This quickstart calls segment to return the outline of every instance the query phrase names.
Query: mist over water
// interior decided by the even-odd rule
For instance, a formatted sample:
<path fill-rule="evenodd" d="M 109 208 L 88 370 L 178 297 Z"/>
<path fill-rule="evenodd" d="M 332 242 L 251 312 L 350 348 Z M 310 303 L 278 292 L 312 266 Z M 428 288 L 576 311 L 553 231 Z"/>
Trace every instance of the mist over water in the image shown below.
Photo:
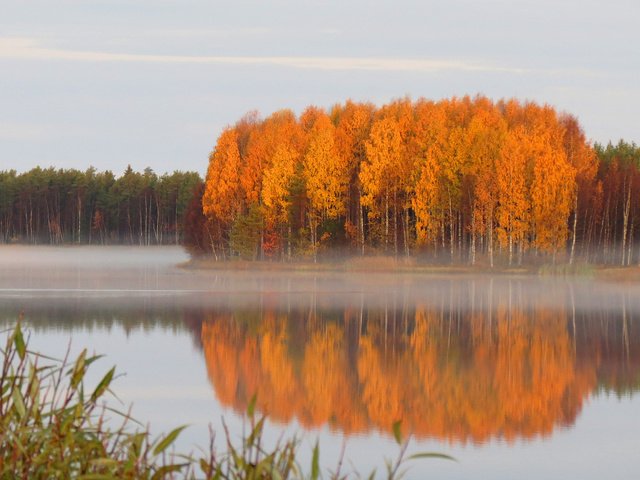
<path fill-rule="evenodd" d="M 105 298 L 106 306 L 114 295 L 133 303 L 141 296 L 146 304 L 153 297 L 160 307 L 164 302 L 187 307 L 260 304 L 266 300 L 288 305 L 307 302 L 310 297 L 326 306 L 356 305 L 363 301 L 370 305 L 388 306 L 390 302 L 423 302 L 439 304 L 451 303 L 461 309 L 473 309 L 484 303 L 505 300 L 521 306 L 569 307 L 580 310 L 603 310 L 619 307 L 622 298 L 630 311 L 640 310 L 640 284 L 598 281 L 579 277 L 542 277 L 525 275 L 389 273 L 381 272 L 332 272 L 278 271 L 276 263 L 273 271 L 223 270 L 194 270 L 183 267 L 189 257 L 181 247 L 58 247 L 0 246 L 0 299 L 27 297 L 34 305 L 41 298 L 61 297 L 63 301 L 68 296 L 75 298 L 90 297 L 92 302 Z"/>
<path fill-rule="evenodd" d="M 14 270 L 48 270 L 52 269 L 85 270 L 116 269 L 166 269 L 174 267 L 189 258 L 185 251 L 180 247 L 151 247 L 111 246 L 107 247 L 95 246 L 42 246 L 2 245 L 0 249 L 0 263 L 4 268 Z"/>
<path fill-rule="evenodd" d="M 393 421 L 402 419 L 405 433 L 414 435 L 413 450 L 435 450 L 455 455 L 459 463 L 427 462 L 416 465 L 409 477 L 468 478 L 479 473 L 492 478 L 600 478 L 607 474 L 630 479 L 640 466 L 636 453 L 640 428 L 637 414 L 640 371 L 640 287 L 634 284 L 597 281 L 587 278 L 490 275 L 440 275 L 352 272 L 210 271 L 182 268 L 188 257 L 181 249 L 170 247 L 9 247 L 0 247 L 0 329 L 11 327 L 20 315 L 31 332 L 32 347 L 52 356 L 64 353 L 70 339 L 76 351 L 83 347 L 106 355 L 104 370 L 114 364 L 125 374 L 113 387 L 124 403 L 134 402 L 134 416 L 162 431 L 183 423 L 192 424 L 181 441 L 184 447 L 206 443 L 207 423 L 219 427 L 222 413 L 234 432 L 242 431 L 242 414 L 252 394 L 258 392 L 258 409 L 270 415 L 269 437 L 276 440 L 283 430 L 304 431 L 312 438 L 319 437 L 323 459 L 330 461 L 337 457 L 342 440 L 347 438 L 347 456 L 365 473 L 395 452 L 389 430 Z M 577 453 L 592 452 L 594 460 L 580 460 Z M 556 462 L 541 462 L 551 454 Z"/>

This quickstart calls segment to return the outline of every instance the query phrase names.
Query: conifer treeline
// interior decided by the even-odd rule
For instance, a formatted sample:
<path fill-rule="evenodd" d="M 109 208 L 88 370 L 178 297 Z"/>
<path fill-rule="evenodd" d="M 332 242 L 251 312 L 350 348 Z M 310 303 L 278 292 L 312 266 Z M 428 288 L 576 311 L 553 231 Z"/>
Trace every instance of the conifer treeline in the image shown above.
<path fill-rule="evenodd" d="M 72 243 L 111 244 L 116 243 L 147 245 L 156 244 L 176 244 L 181 242 L 184 212 L 193 194 L 194 188 L 202 181 L 197 173 L 176 171 L 172 174 L 158 176 L 149 167 L 142 173 L 134 172 L 129 166 L 122 176 L 116 178 L 111 171 L 98 172 L 93 168 L 83 171 L 72 169 L 46 169 L 36 168 L 18 175 L 15 171 L 0 171 L 0 243 L 16 242 L 53 244 Z"/>
<path fill-rule="evenodd" d="M 210 250 L 220 259 L 231 257 L 288 259 L 299 255 L 312 258 L 338 250 L 361 254 L 424 255 L 444 261 L 492 264 L 496 258 L 507 264 L 521 261 L 524 255 L 563 257 L 569 261 L 579 260 L 627 264 L 638 261 L 639 252 L 634 248 L 638 234 L 640 148 L 621 142 L 616 146 L 591 146 L 574 116 L 557 113 L 551 106 L 513 100 L 492 101 L 482 96 L 435 101 L 401 99 L 378 108 L 368 103 L 347 102 L 328 111 L 314 107 L 307 108 L 298 118 L 289 110 L 279 111 L 262 120 L 252 113 L 222 132 L 211 155 L 202 200 L 203 218 L 192 215 L 195 250 Z"/>

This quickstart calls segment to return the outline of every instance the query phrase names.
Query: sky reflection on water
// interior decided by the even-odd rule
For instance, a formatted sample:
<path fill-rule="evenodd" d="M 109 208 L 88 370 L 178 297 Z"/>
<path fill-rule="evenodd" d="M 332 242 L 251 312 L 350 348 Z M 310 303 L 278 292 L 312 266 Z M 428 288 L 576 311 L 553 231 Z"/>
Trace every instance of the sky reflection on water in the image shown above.
<path fill-rule="evenodd" d="M 94 381 L 114 363 L 124 374 L 114 386 L 124 406 L 134 403 L 134 415 L 158 432 L 185 423 L 192 424 L 180 441 L 183 448 L 207 442 L 207 423 L 219 428 L 222 414 L 235 435 L 242 431 L 241 415 L 254 392 L 258 392 L 258 407 L 271 415 L 269 438 L 275 440 L 283 429 L 308 432 L 302 451 L 318 436 L 327 467 L 338 456 L 343 437 L 347 439 L 347 456 L 363 472 L 381 464 L 381 458 L 397 453 L 388 432 L 392 422 L 402 418 L 405 431 L 414 435 L 413 450 L 436 450 L 454 455 L 459 463 L 432 461 L 417 463 L 409 478 L 418 478 L 427 473 L 446 478 L 467 478 L 480 473 L 488 478 L 600 478 L 607 474 L 630 479 L 640 466 L 636 451 L 640 440 L 637 391 L 640 385 L 639 288 L 580 280 L 472 276 L 444 277 L 369 275 L 299 275 L 193 272 L 172 268 L 182 257 L 178 250 L 143 251 L 149 261 L 132 264 L 118 257 L 106 274 L 94 257 L 92 269 L 64 263 L 70 248 L 56 265 L 54 253 L 43 270 L 34 262 L 6 262 L 0 276 L 0 323 L 9 327 L 20 313 L 31 330 L 32 347 L 60 357 L 71 339 L 74 352 L 84 347 L 106 355 L 94 372 Z M 38 250 L 28 250 L 30 259 L 37 258 Z M 7 260 L 0 248 L 0 263 Z M 47 273 L 55 279 L 48 286 Z"/>

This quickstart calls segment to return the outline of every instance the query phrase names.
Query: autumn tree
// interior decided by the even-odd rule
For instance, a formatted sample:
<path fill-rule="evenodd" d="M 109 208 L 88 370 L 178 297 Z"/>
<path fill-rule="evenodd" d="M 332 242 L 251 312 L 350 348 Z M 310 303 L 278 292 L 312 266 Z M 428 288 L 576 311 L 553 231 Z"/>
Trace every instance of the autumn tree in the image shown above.
<path fill-rule="evenodd" d="M 262 162 L 263 168 L 260 196 L 260 203 L 263 208 L 265 219 L 265 226 L 274 232 L 278 232 L 279 238 L 286 242 L 287 250 L 281 252 L 291 258 L 292 220 L 290 215 L 292 204 L 291 189 L 296 177 L 300 175 L 303 140 L 302 132 L 292 112 L 288 111 L 282 111 L 273 115 L 266 120 L 266 148 L 265 157 Z"/>
<path fill-rule="evenodd" d="M 507 131 L 506 123 L 492 103 L 485 99 L 481 99 L 475 110 L 472 118 L 469 123 L 466 138 L 469 161 L 468 173 L 472 182 L 471 203 L 471 241 L 470 256 L 471 264 L 475 263 L 477 247 L 476 240 L 478 236 L 484 238 L 490 265 L 493 268 L 494 250 L 493 245 L 496 209 L 498 204 L 496 177 L 496 162 L 499 157 Z"/>
<path fill-rule="evenodd" d="M 317 234 L 318 223 L 327 219 L 337 219 L 345 214 L 349 174 L 345 157 L 340 155 L 335 144 L 335 128 L 326 114 L 322 113 L 315 118 L 310 128 L 307 149 L 303 159 L 303 175 L 309 202 L 309 220 L 314 259 L 318 241 Z"/>
<path fill-rule="evenodd" d="M 298 118 L 290 110 L 277 111 L 262 121 L 254 112 L 224 131 L 212 152 L 204 203 L 207 215 L 213 219 L 224 251 L 236 222 L 251 210 L 259 213 L 260 238 L 257 258 L 291 259 L 294 253 L 318 255 L 321 236 L 334 246 L 343 237 L 363 255 L 367 246 L 395 255 L 410 255 L 412 248 L 455 262 L 475 263 L 479 254 L 493 267 L 494 259 L 521 262 L 527 249 L 541 256 L 567 253 L 571 264 L 578 245 L 588 258 L 591 244 L 599 247 L 599 256 L 610 261 L 614 245 L 621 245 L 621 263 L 630 264 L 638 222 L 634 221 L 640 208 L 633 193 L 640 188 L 639 164 L 622 151 L 615 155 L 591 147 L 575 118 L 559 114 L 551 107 L 511 99 L 494 102 L 484 96 L 466 97 L 436 101 L 400 99 L 379 107 L 350 101 L 332 107 L 329 113 L 317 106 L 306 108 Z M 70 207 L 81 211 L 81 198 Z"/>
<path fill-rule="evenodd" d="M 234 128 L 227 128 L 219 137 L 215 148 L 210 156 L 209 165 L 207 172 L 205 192 L 202 201 L 204 213 L 217 228 L 217 237 L 221 240 L 220 251 L 223 255 L 226 250 L 226 232 L 242 210 L 240 183 L 241 160 L 238 145 L 238 136 Z"/>
<path fill-rule="evenodd" d="M 573 201 L 573 219 L 571 223 L 571 241 L 569 263 L 573 263 L 575 256 L 576 242 L 578 238 L 578 229 L 582 231 L 581 239 L 584 245 L 588 243 L 588 217 L 596 212 L 597 206 L 594 202 L 597 198 L 597 186 L 595 181 L 598 165 L 596 154 L 594 150 L 588 142 L 584 133 L 577 120 L 574 116 L 566 114 L 559 118 L 564 131 L 563 142 L 568 163 L 575 169 L 576 183 Z"/>
<path fill-rule="evenodd" d="M 507 133 L 500 155 L 496 160 L 496 176 L 498 207 L 497 211 L 498 231 L 498 238 L 502 247 L 508 248 L 508 256 L 509 264 L 513 262 L 514 249 L 518 248 L 521 252 L 526 248 L 531 218 L 531 206 L 529 198 L 527 166 L 530 160 L 530 139 L 523 127 L 517 127 Z"/>
<path fill-rule="evenodd" d="M 231 223 L 241 208 L 240 185 L 239 179 L 241 164 L 241 160 L 238 145 L 238 136 L 234 129 L 226 128 L 218 139 L 216 146 L 210 157 L 209 166 L 207 171 L 206 188 L 203 198 L 203 210 L 205 215 L 214 217 L 224 222 Z"/>
<path fill-rule="evenodd" d="M 531 190 L 532 214 L 532 225 L 534 237 L 534 245 L 540 250 L 556 254 L 566 243 L 568 232 L 568 220 L 574 203 L 575 189 L 575 169 L 568 163 L 563 143 L 564 131 L 558 121 L 555 112 L 549 107 L 545 106 L 541 109 L 536 108 L 536 117 L 532 122 L 531 130 L 529 134 L 532 158 L 534 163 Z"/>
<path fill-rule="evenodd" d="M 398 254 L 399 236 L 399 223 L 405 220 L 408 228 L 408 221 L 404 214 L 411 202 L 413 163 L 414 158 L 408 150 L 413 122 L 413 112 L 409 100 L 401 100 L 392 103 L 377 112 L 368 140 L 365 144 L 366 157 L 361 166 L 359 178 L 363 188 L 362 204 L 367 207 L 371 217 L 376 220 L 379 231 L 377 236 L 385 250 L 392 244 L 394 253 Z M 405 234 L 405 251 L 408 252 L 408 242 Z"/>
<path fill-rule="evenodd" d="M 366 157 L 366 142 L 369 136 L 372 119 L 375 109 L 373 105 L 347 101 L 344 106 L 335 106 L 332 111 L 332 118 L 336 125 L 335 138 L 335 144 L 342 161 L 347 167 L 346 174 L 349 179 L 347 211 L 348 218 L 345 223 L 345 231 L 351 240 L 358 244 L 360 253 L 364 255 L 365 241 L 365 214 L 361 200 L 363 192 L 359 176 L 361 167 Z"/>
<path fill-rule="evenodd" d="M 443 158 L 448 134 L 446 113 L 444 108 L 440 105 L 423 99 L 417 102 L 415 108 L 416 116 L 414 142 L 413 148 L 417 161 L 415 193 L 413 200 L 413 207 L 416 218 L 416 231 L 418 243 L 423 244 L 432 241 L 435 248 L 437 248 L 439 231 L 444 227 L 444 208 L 440 181 L 442 165 L 441 159 Z"/>

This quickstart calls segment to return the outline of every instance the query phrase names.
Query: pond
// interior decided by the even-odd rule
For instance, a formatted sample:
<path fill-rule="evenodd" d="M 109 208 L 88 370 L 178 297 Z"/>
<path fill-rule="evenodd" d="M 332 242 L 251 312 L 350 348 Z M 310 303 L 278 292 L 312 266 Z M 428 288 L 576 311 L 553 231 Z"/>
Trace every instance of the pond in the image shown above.
<path fill-rule="evenodd" d="M 322 465 L 334 469 L 341 451 L 345 447 L 344 472 L 379 470 L 398 453 L 390 427 L 400 419 L 404 435 L 411 435 L 410 452 L 431 451 L 452 455 L 458 462 L 431 459 L 412 462 L 407 478 L 581 478 L 636 478 L 640 467 L 640 397 L 640 285 L 604 282 L 583 278 L 489 275 L 444 275 L 368 273 L 191 270 L 181 266 L 188 258 L 181 249 L 169 247 L 0 247 L 0 327 L 4 332 L 21 317 L 29 333 L 31 348 L 58 357 L 84 349 L 105 355 L 94 367 L 93 382 L 114 364 L 122 375 L 115 381 L 113 406 L 125 410 L 133 404 L 133 416 L 158 433 L 186 423 L 191 426 L 180 437 L 179 449 L 185 451 L 208 445 L 209 424 L 222 442 L 222 421 L 236 439 L 243 433 L 243 413 L 253 395 L 257 395 L 257 410 L 268 415 L 267 441 L 275 442 L 283 434 L 302 434 L 302 463 L 309 464 L 312 445 L 319 439 Z"/>

